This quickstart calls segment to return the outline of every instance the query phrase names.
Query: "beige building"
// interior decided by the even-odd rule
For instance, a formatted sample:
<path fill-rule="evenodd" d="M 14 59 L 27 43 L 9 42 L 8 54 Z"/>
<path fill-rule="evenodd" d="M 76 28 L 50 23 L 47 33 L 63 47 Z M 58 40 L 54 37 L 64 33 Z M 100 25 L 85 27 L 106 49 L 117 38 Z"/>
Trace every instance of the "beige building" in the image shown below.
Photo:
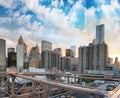
<path fill-rule="evenodd" d="M 29 67 L 34 67 L 39 68 L 40 66 L 39 67 L 40 63 L 40 57 L 39 48 L 37 44 L 36 47 L 32 47 L 31 52 L 30 50 L 29 61 Z"/>
<path fill-rule="evenodd" d="M 74 57 L 74 53 L 72 49 L 66 49 L 66 56 L 69 57 Z"/>

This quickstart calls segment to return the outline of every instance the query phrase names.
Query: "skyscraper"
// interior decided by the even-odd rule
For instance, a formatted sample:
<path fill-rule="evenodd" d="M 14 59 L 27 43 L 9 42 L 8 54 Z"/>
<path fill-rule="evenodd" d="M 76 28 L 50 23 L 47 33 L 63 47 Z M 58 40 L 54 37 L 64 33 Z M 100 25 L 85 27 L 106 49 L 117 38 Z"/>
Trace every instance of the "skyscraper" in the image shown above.
<path fill-rule="evenodd" d="M 88 52 L 89 54 L 88 50 L 89 48 L 84 46 L 82 47 L 80 46 L 78 51 L 79 55 L 78 53 L 79 56 L 78 61 L 79 65 L 78 63 L 79 67 L 78 68 L 78 72 L 83 73 L 84 73 L 84 70 L 87 69 L 88 65 Z"/>
<path fill-rule="evenodd" d="M 51 68 L 55 68 L 60 69 L 60 54 L 58 52 L 52 51 L 51 52 Z"/>
<path fill-rule="evenodd" d="M 18 40 L 18 43 L 16 47 L 17 57 L 17 69 L 20 71 L 22 71 L 24 64 L 24 59 L 27 54 L 27 46 L 24 41 L 21 35 Z"/>
<path fill-rule="evenodd" d="M 104 41 L 104 30 L 105 32 L 104 28 L 104 24 L 100 24 L 102 25 L 97 25 L 96 28 L 96 44 L 102 44 Z"/>
<path fill-rule="evenodd" d="M 97 50 L 97 54 L 98 56 L 97 61 L 98 63 L 96 69 L 99 70 L 106 70 L 108 59 L 108 48 L 107 44 L 103 43 L 104 44 L 98 44 L 97 48 L 98 46 Z"/>
<path fill-rule="evenodd" d="M 105 70 L 107 65 L 108 53 L 108 48 L 106 44 L 104 43 L 102 44 L 89 44 L 89 46 L 87 46 L 79 47 L 79 53 L 78 51 L 79 55 L 79 62 L 78 60 L 79 64 L 78 71 L 82 73 L 84 73 L 85 70 L 100 70 L 98 71 L 103 70 Z"/>
<path fill-rule="evenodd" d="M 78 71 L 82 73 L 84 73 L 84 70 L 96 70 L 100 71 L 101 70 L 105 70 L 107 65 L 108 53 L 108 48 L 106 43 L 105 45 L 104 38 L 104 24 L 96 26 L 96 41 L 94 38 L 93 43 L 90 43 L 89 46 L 87 46 L 79 47 L 79 53 L 78 51 L 79 56 L 78 58 L 79 60 L 78 59 L 79 64 Z"/>
<path fill-rule="evenodd" d="M 47 51 L 52 51 L 52 43 L 44 40 L 42 40 L 41 43 L 41 50 L 42 48 L 41 52 L 44 51 L 49 50 Z"/>
<path fill-rule="evenodd" d="M 15 48 L 8 48 L 8 65 L 7 63 L 8 66 L 6 67 L 17 67 L 17 62 L 16 64 L 17 60 L 17 55 L 15 51 Z"/>
<path fill-rule="evenodd" d="M 40 61 L 39 63 L 40 59 L 40 57 L 39 48 L 37 44 L 36 47 L 32 47 L 29 57 L 29 67 L 34 67 L 39 68 L 39 65 Z"/>
<path fill-rule="evenodd" d="M 15 52 L 15 48 L 8 48 L 8 53 L 13 52 Z"/>
<path fill-rule="evenodd" d="M 0 71 L 5 71 L 6 67 L 6 41 L 4 39 L 0 39 Z"/>
<path fill-rule="evenodd" d="M 45 52 L 44 50 L 41 54 L 41 59 L 42 65 L 41 63 L 43 69 L 44 67 L 46 70 L 54 68 L 60 69 L 60 54 L 54 51 L 50 51 L 46 50 Z"/>
<path fill-rule="evenodd" d="M 74 57 L 76 57 L 76 45 L 75 47 L 74 45 L 70 47 L 74 54 Z"/>
<path fill-rule="evenodd" d="M 18 44 L 19 44 L 23 46 L 24 54 L 25 55 L 27 55 L 27 46 L 24 41 L 21 35 L 18 40 Z"/>
<path fill-rule="evenodd" d="M 56 52 L 60 54 L 61 57 L 62 55 L 62 49 L 61 48 L 57 48 L 53 50 L 55 51 L 53 52 Z"/>
<path fill-rule="evenodd" d="M 23 70 L 24 62 L 24 50 L 23 45 L 19 44 L 18 44 L 16 48 L 17 54 L 17 68 L 20 72 L 21 71 Z"/>
<path fill-rule="evenodd" d="M 66 49 L 66 56 L 69 57 L 74 57 L 74 52 L 70 49 Z"/>
<path fill-rule="evenodd" d="M 119 63 L 118 57 L 115 57 L 115 59 L 114 64 L 118 66 L 120 65 L 120 61 Z"/>
<path fill-rule="evenodd" d="M 46 70 L 51 69 L 51 51 L 45 50 L 47 51 L 42 51 L 41 54 L 41 64 L 40 68 L 45 68 Z"/>
<path fill-rule="evenodd" d="M 71 71 L 71 57 L 61 57 L 61 65 L 60 69 L 63 71 Z"/>

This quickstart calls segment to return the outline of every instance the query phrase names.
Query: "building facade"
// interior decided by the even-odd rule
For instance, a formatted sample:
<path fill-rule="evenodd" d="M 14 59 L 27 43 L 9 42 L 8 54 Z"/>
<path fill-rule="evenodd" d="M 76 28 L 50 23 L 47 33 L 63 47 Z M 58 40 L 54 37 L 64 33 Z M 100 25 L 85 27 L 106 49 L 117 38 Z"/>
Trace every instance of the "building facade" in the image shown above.
<path fill-rule="evenodd" d="M 45 68 L 47 70 L 54 68 L 58 69 L 59 71 L 60 67 L 60 54 L 54 51 L 50 51 L 46 50 L 47 51 L 43 51 L 41 54 L 41 64 L 42 62 L 41 66 L 42 64 L 41 68 Z"/>
<path fill-rule="evenodd" d="M 15 48 L 8 48 L 8 56 L 7 67 L 15 67 L 16 69 L 17 65 L 17 53 L 15 52 Z"/>
<path fill-rule="evenodd" d="M 18 40 L 18 44 L 22 45 L 23 46 L 24 54 L 25 55 L 27 55 L 27 46 L 22 37 L 21 35 Z"/>
<path fill-rule="evenodd" d="M 47 51 L 52 51 L 52 43 L 44 40 L 42 40 L 41 43 L 41 52 L 44 51 L 49 50 Z"/>
<path fill-rule="evenodd" d="M 17 68 L 20 72 L 21 71 L 24 69 L 24 62 L 25 60 L 24 59 L 27 55 L 27 46 L 24 41 L 21 35 L 18 40 L 18 43 L 16 47 L 17 57 Z"/>
<path fill-rule="evenodd" d="M 104 30 L 105 32 L 104 28 L 104 24 L 100 24 L 102 25 L 97 25 L 96 28 L 96 43 L 98 44 L 102 44 L 104 41 Z"/>
<path fill-rule="evenodd" d="M 23 70 L 24 62 L 24 49 L 23 45 L 19 44 L 18 44 L 16 48 L 17 56 L 17 68 L 20 72 L 21 71 Z"/>
<path fill-rule="evenodd" d="M 69 57 L 74 57 L 74 53 L 73 50 L 69 49 L 66 49 L 66 56 Z"/>
<path fill-rule="evenodd" d="M 54 49 L 54 52 L 59 53 L 60 56 L 62 56 L 62 49 L 61 48 L 58 48 Z"/>
<path fill-rule="evenodd" d="M 79 52 L 78 56 L 79 56 L 78 60 L 79 58 L 78 63 L 79 63 L 78 66 L 79 64 L 78 71 L 78 72 L 83 73 L 84 73 L 84 70 L 88 68 L 89 64 L 88 66 L 89 58 L 88 57 L 89 49 L 88 51 L 89 48 L 84 46 L 83 47 L 79 47 L 78 54 Z"/>
<path fill-rule="evenodd" d="M 61 65 L 60 70 L 65 71 L 71 71 L 71 57 L 61 57 Z"/>
<path fill-rule="evenodd" d="M 84 70 L 100 70 L 98 71 L 102 70 L 106 70 L 107 63 L 108 57 L 108 48 L 106 44 L 104 43 L 102 44 L 89 44 L 89 46 L 87 46 L 79 47 L 79 49 L 78 54 L 79 52 L 78 63 L 79 63 L 78 66 L 79 64 L 78 68 L 78 72 L 83 73 L 86 71 Z"/>
<path fill-rule="evenodd" d="M 76 57 L 76 45 L 75 47 L 74 45 L 70 47 L 74 54 L 74 57 Z"/>
<path fill-rule="evenodd" d="M 0 39 L 0 71 L 5 71 L 6 69 L 6 41 L 4 39 Z"/>
<path fill-rule="evenodd" d="M 40 63 L 40 57 L 39 48 L 37 44 L 36 47 L 32 47 L 29 57 L 29 67 L 34 67 L 39 68 L 40 66 L 39 67 Z"/>

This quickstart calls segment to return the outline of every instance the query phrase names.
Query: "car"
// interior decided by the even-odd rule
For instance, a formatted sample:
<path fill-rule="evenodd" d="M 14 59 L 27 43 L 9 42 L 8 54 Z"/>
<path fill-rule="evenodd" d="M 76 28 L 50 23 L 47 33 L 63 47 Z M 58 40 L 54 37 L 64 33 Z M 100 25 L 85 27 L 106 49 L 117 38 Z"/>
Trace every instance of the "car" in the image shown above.
<path fill-rule="evenodd" d="M 116 88 L 115 84 L 108 84 L 106 88 L 107 91 L 111 91 L 115 89 Z"/>

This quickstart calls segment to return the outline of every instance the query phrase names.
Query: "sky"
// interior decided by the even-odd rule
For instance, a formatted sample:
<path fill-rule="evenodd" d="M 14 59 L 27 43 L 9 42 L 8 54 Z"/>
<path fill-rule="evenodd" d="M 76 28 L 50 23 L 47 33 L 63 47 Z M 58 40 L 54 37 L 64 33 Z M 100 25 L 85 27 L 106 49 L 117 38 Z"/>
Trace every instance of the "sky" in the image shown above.
<path fill-rule="evenodd" d="M 62 47 L 60 48 L 64 49 L 70 48 L 71 45 L 75 45 L 78 49 L 79 46 L 87 45 L 92 42 L 92 41 L 95 37 L 96 33 L 96 25 L 103 24 L 105 24 L 105 41 L 107 44 L 109 48 L 109 56 L 112 57 L 116 57 L 116 56 L 120 58 L 120 0 L 0 0 L 0 38 L 6 39 L 7 47 L 16 47 L 19 36 L 22 35 L 25 42 L 28 46 L 28 48 L 29 48 L 36 45 L 36 42 L 40 47 L 41 45 L 41 40 L 45 40 L 49 41 L 53 43 L 53 48 Z"/>

